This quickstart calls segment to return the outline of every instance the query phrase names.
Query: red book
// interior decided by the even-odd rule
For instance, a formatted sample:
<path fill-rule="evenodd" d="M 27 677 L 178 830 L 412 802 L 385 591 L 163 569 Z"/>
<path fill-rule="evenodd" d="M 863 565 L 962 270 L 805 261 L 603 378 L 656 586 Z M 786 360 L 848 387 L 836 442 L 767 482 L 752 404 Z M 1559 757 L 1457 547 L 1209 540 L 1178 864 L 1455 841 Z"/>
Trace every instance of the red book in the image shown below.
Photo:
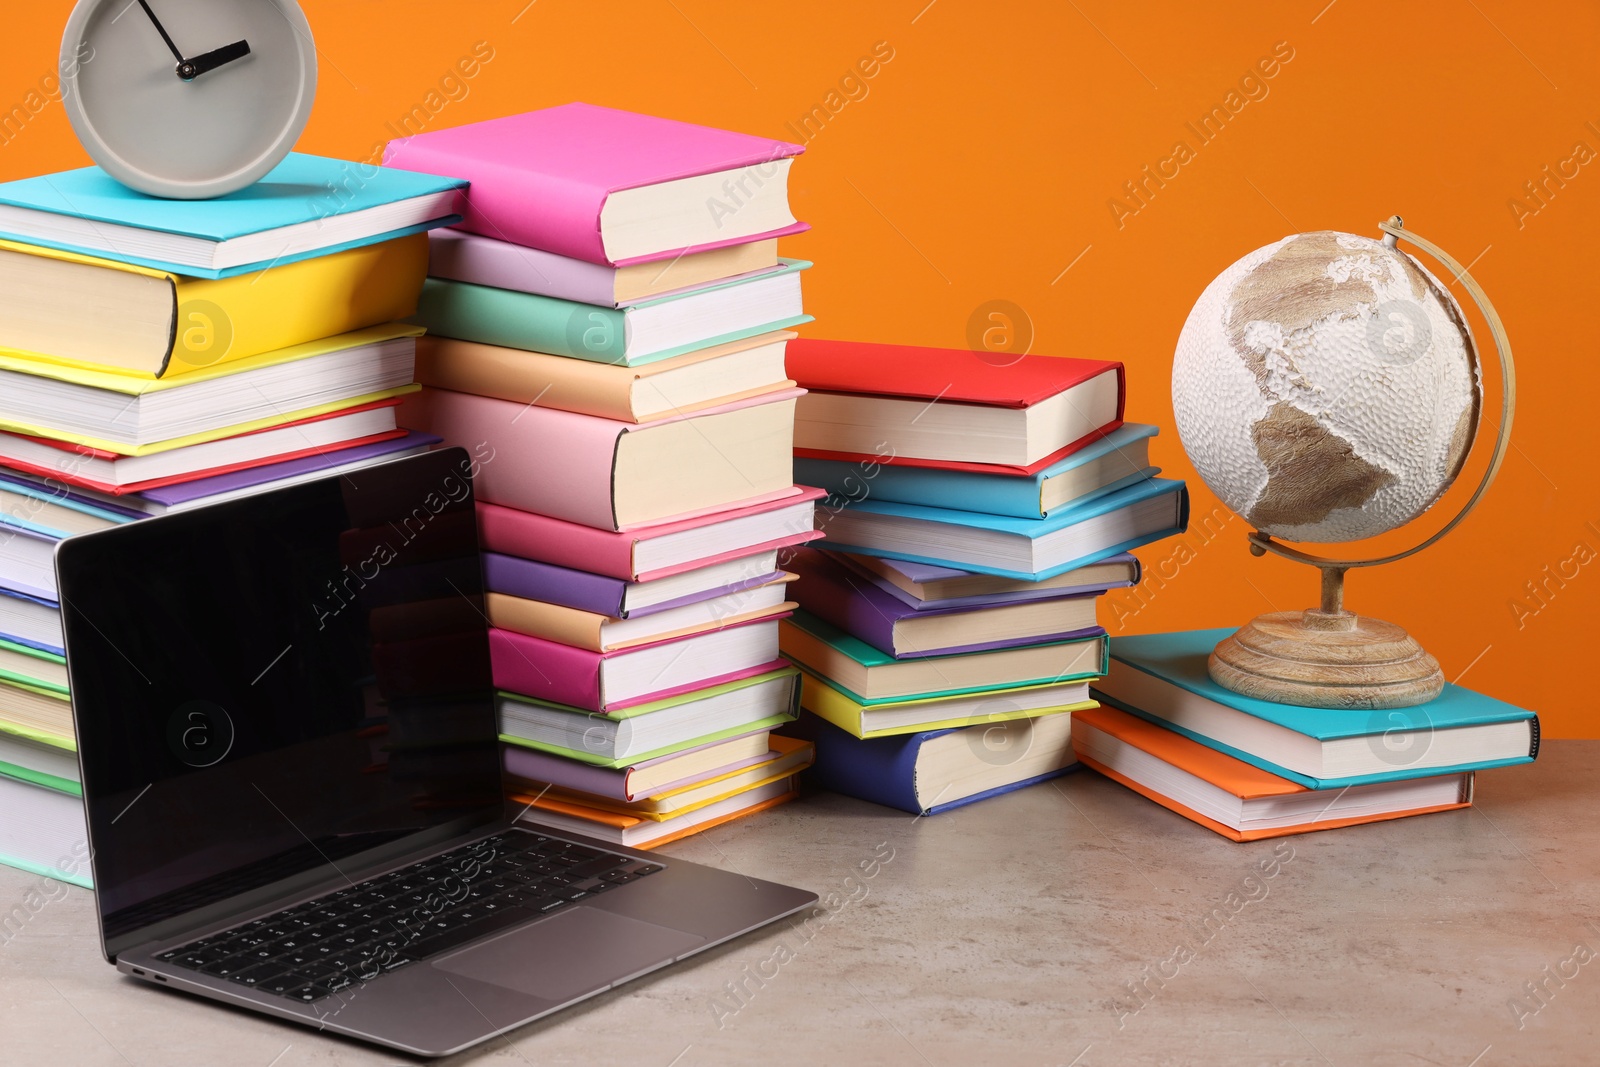
<path fill-rule="evenodd" d="M 1042 356 L 998 357 L 994 353 L 802 338 L 789 343 L 786 359 L 788 374 L 809 392 L 797 405 L 796 454 L 808 457 L 1029 475 L 1121 426 L 1123 420 L 1124 372 L 1120 362 Z"/>

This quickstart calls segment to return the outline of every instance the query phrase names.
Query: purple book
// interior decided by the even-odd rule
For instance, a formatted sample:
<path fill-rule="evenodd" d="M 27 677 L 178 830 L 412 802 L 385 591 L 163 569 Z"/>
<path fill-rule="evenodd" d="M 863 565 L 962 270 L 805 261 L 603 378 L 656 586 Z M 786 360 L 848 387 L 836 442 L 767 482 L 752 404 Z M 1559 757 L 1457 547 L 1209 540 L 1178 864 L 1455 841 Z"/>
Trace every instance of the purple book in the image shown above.
<path fill-rule="evenodd" d="M 152 505 L 148 512 L 155 514 L 225 494 L 237 494 L 253 488 L 265 489 L 310 475 L 354 468 L 412 451 L 420 451 L 440 443 L 442 439 L 432 434 L 412 431 L 403 436 L 370 444 L 330 450 L 314 455 L 146 490 L 136 496 Z"/>
<path fill-rule="evenodd" d="M 967 616 L 980 626 L 979 616 L 1011 604 L 975 607 L 964 602 L 955 607 L 925 610 L 910 607 L 863 576 L 812 548 L 797 548 L 785 563 L 785 568 L 800 576 L 792 596 L 805 610 L 897 660 L 1016 647 L 1099 636 L 1106 632 L 1094 622 L 1095 594 L 1063 595 L 1051 598 L 1064 618 L 1075 618 L 1077 625 L 1049 633 L 1036 633 L 996 640 L 950 644 L 933 642 L 914 634 L 917 624 L 945 618 Z"/>
<path fill-rule="evenodd" d="M 1063 597 L 1102 594 L 1114 588 L 1127 588 L 1139 583 L 1140 561 L 1130 553 L 1121 553 L 1107 557 L 1092 565 L 1121 564 L 1132 566 L 1133 579 L 1055 587 L 1038 587 L 1039 583 L 1014 582 L 1028 587 L 1006 592 L 939 599 L 922 600 L 894 583 L 860 565 L 855 556 L 841 553 L 832 557 L 911 608 L 920 611 L 965 607 L 971 608 L 986 607 Z M 943 579 L 970 578 L 974 573 L 935 565 L 895 559 L 877 558 L 874 563 L 898 572 L 912 582 L 925 583 Z"/>
<path fill-rule="evenodd" d="M 540 782 L 625 802 L 636 800 L 630 780 L 634 771 L 755 734 L 767 734 L 766 729 L 730 738 L 725 738 L 618 769 L 594 766 L 572 759 L 513 744 L 503 744 L 503 766 L 506 774 L 516 778 Z M 713 768 L 698 775 L 659 785 L 654 792 L 660 793 L 761 763 L 772 757 L 775 753 L 765 752 L 759 755 Z"/>
<path fill-rule="evenodd" d="M 483 562 L 486 586 L 489 591 L 527 599 L 557 604 L 614 618 L 635 618 L 765 585 L 784 578 L 784 572 L 776 571 L 748 577 L 658 603 L 630 608 L 629 595 L 632 590 L 647 583 L 632 583 L 621 579 L 494 552 L 485 552 Z"/>

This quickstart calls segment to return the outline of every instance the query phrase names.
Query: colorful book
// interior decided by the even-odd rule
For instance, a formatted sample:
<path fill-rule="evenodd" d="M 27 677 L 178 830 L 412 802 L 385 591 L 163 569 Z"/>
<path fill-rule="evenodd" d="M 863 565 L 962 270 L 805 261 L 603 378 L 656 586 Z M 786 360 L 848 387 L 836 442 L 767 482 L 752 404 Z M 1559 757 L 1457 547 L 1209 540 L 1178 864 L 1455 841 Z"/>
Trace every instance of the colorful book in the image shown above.
<path fill-rule="evenodd" d="M 11 589 L 40 598 L 54 600 L 56 595 L 53 559 L 55 546 L 60 539 L 28 529 L 0 523 L 0 583 Z"/>
<path fill-rule="evenodd" d="M 0 584 L 0 639 L 60 656 L 64 656 L 64 633 L 58 602 L 19 591 Z"/>
<path fill-rule="evenodd" d="M 1101 636 L 1105 631 L 1095 623 L 1096 597 L 1070 595 L 995 606 L 963 607 L 918 611 L 814 548 L 796 548 L 787 555 L 784 566 L 801 578 L 795 595 L 808 612 L 898 660 L 983 651 L 1047 642 Z"/>
<path fill-rule="evenodd" d="M 1123 366 L 1113 361 L 1025 356 L 999 367 L 972 351 L 801 338 L 789 345 L 789 374 L 810 393 L 797 412 L 796 454 L 802 457 L 1032 474 L 1119 427 L 1123 417 Z"/>
<path fill-rule="evenodd" d="M 777 239 L 757 240 L 675 257 L 670 260 L 617 267 L 590 262 L 455 229 L 432 230 L 429 272 L 435 277 L 602 306 L 619 307 L 651 297 L 778 268 Z"/>
<path fill-rule="evenodd" d="M 1125 422 L 1121 427 L 1031 475 L 985 473 L 928 467 L 876 464 L 865 467 L 858 461 L 796 457 L 795 476 L 799 483 L 818 486 L 842 502 L 867 498 L 901 503 L 1035 519 L 1044 518 L 1057 509 L 1121 489 L 1159 473 L 1149 462 L 1149 440 L 1159 432 L 1157 427 Z"/>
<path fill-rule="evenodd" d="M 597 839 L 622 847 L 649 850 L 737 819 L 763 812 L 795 798 L 798 794 L 793 779 L 786 778 L 761 787 L 743 792 L 679 818 L 664 822 L 651 821 L 637 816 L 619 814 L 573 803 L 517 793 L 511 795 L 512 802 L 526 804 L 529 809 L 522 821 L 536 826 Z"/>
<path fill-rule="evenodd" d="M 788 209 L 787 185 L 790 160 L 805 150 L 800 145 L 581 103 L 570 104 L 426 133 L 391 142 L 384 155 L 387 166 L 457 175 L 472 182 L 458 229 L 598 264 L 621 266 L 799 232 L 807 228 Z"/>
<path fill-rule="evenodd" d="M 1053 513 L 1049 518 L 1034 520 L 875 501 L 870 498 L 829 513 L 823 526 L 831 550 L 880 556 L 1025 580 L 1047 579 L 1183 531 L 1188 525 L 1189 498 L 1183 481 L 1150 478 L 1129 487 Z"/>
<path fill-rule="evenodd" d="M 868 738 L 987 723 L 998 723 L 1059 711 L 1073 711 L 1097 705 L 1090 697 L 1088 681 L 1068 681 L 1034 685 L 1016 685 L 968 694 L 955 694 L 868 702 L 802 666 L 801 707 L 858 737 Z"/>
<path fill-rule="evenodd" d="M 719 511 L 737 503 L 775 499 L 792 489 L 791 430 L 796 391 L 778 392 L 685 416 L 674 416 L 642 424 L 631 424 L 445 390 L 427 389 L 407 400 L 400 412 L 400 424 L 485 450 L 476 481 L 477 499 L 609 531 L 654 524 Z"/>
<path fill-rule="evenodd" d="M 502 741 L 593 764 L 620 768 L 792 722 L 797 713 L 798 671 L 779 660 L 764 670 L 718 679 L 605 714 L 503 691 L 498 699 Z"/>
<path fill-rule="evenodd" d="M 28 782 L 75 796 L 82 796 L 81 776 L 73 739 L 51 735 L 48 741 L 40 739 L 39 732 L 24 729 L 0 721 L 0 775 Z"/>
<path fill-rule="evenodd" d="M 127 188 L 96 166 L 0 184 L 0 236 L 16 241 L 115 260 L 168 273 L 214 279 L 273 270 L 307 259 L 398 238 L 453 222 L 461 180 L 292 153 L 261 180 L 240 191 L 204 200 L 174 200 L 149 196 Z"/>
<path fill-rule="evenodd" d="M 612 713 L 709 686 L 771 671 L 779 664 L 776 620 L 760 620 L 701 634 L 613 652 L 599 653 L 497 628 L 489 630 L 494 683 L 498 688 L 523 696 L 592 711 Z"/>
<path fill-rule="evenodd" d="M 42 736 L 69 738 L 75 734 L 69 696 L 53 686 L 37 686 L 20 681 L 0 682 L 0 721 L 10 726 L 14 732 L 37 739 Z"/>
<path fill-rule="evenodd" d="M 0 638 L 0 681 L 20 683 L 31 688 L 53 690 L 63 695 L 68 693 L 68 679 L 64 656 Z"/>
<path fill-rule="evenodd" d="M 0 863 L 34 874 L 66 882 L 87 889 L 92 887 L 86 819 L 83 802 L 79 796 L 0 773 Z"/>
<path fill-rule="evenodd" d="M 583 611 L 562 605 L 490 592 L 484 606 L 491 625 L 510 632 L 531 636 L 598 653 L 615 652 L 693 636 L 744 623 L 787 616 L 797 605 L 785 599 L 785 584 L 793 578 L 787 574 L 763 586 L 742 590 L 655 613 L 624 619 Z"/>
<path fill-rule="evenodd" d="M 1072 742 L 1079 759 L 1087 766 L 1196 823 L 1238 842 L 1296 834 L 1469 807 L 1473 796 L 1473 772 L 1317 789 L 1293 782 L 1110 706 L 1075 713 Z"/>
<path fill-rule="evenodd" d="M 356 442 L 370 443 L 379 436 L 398 437 L 405 433 L 396 427 L 396 397 L 417 389 L 415 385 L 388 390 L 327 409 L 300 413 L 261 429 L 238 428 L 238 433 L 205 434 L 120 452 L 47 438 L 0 432 L 0 463 L 21 472 L 115 495 L 142 491 L 174 482 L 303 457 L 338 445 Z"/>
<path fill-rule="evenodd" d="M 1108 642 L 1104 635 L 989 651 L 899 660 L 803 611 L 797 611 L 780 625 L 780 648 L 785 656 L 819 675 L 864 705 L 940 696 L 971 695 L 1015 687 L 1069 681 L 1090 681 L 1105 674 Z"/>
<path fill-rule="evenodd" d="M 686 414 L 775 391 L 795 388 L 784 366 L 786 344 L 795 334 L 778 330 L 635 367 L 615 365 L 443 337 L 425 337 L 418 343 L 417 376 L 424 385 L 631 423 L 647 422 L 673 414 Z"/>
<path fill-rule="evenodd" d="M 410 385 L 415 379 L 415 339 L 421 328 L 388 323 L 158 380 L 142 380 L 125 375 L 15 358 L 0 350 L 0 429 L 74 443 L 126 455 L 174 441 L 196 442 L 235 432 L 237 427 L 260 428 L 294 420 L 301 413 L 348 406 L 354 397 L 370 397 Z"/>
<path fill-rule="evenodd" d="M 414 320 L 435 335 L 613 365 L 639 366 L 812 321 L 803 311 L 799 274 L 811 263 L 785 259 L 781 269 L 643 301 L 617 309 L 430 277 L 423 287 Z"/>
<path fill-rule="evenodd" d="M 50 366 L 96 370 L 141 384 L 226 367 L 242 360 L 414 315 L 427 268 L 427 238 L 419 234 L 220 280 L 207 280 L 0 239 L 0 368 L 51 375 Z"/>
<path fill-rule="evenodd" d="M 622 531 L 609 531 L 481 501 L 477 504 L 480 535 L 484 549 L 632 581 L 647 581 L 812 541 L 824 535 L 814 528 L 814 502 L 823 495 L 820 490 L 799 486 L 761 502 L 671 522 Z"/>
<path fill-rule="evenodd" d="M 918 815 L 933 815 L 1064 775 L 1079 763 L 1071 742 L 1075 712 L 1062 711 L 998 723 L 986 722 L 959 728 L 920 731 L 891 737 L 858 738 L 827 721 L 815 722 L 816 763 L 807 777 L 822 788 Z"/>
<path fill-rule="evenodd" d="M 138 493 L 114 494 L 68 484 L 53 477 L 35 476 L 0 470 L 0 522 L 29 527 L 54 537 L 64 537 L 227 499 L 320 477 L 345 473 L 374 463 L 422 452 L 441 442 L 437 436 L 417 432 L 393 431 L 349 443 L 345 442 L 290 460 L 246 467 L 215 475 L 155 486 Z"/>
<path fill-rule="evenodd" d="M 776 569 L 776 550 L 725 561 L 647 582 L 636 582 L 493 552 L 483 553 L 485 584 L 489 591 L 558 605 L 613 618 L 645 616 L 782 580 L 787 573 Z"/>
<path fill-rule="evenodd" d="M 812 765 L 815 747 L 809 742 L 793 738 L 770 735 L 772 750 L 753 766 L 726 770 L 722 773 L 632 802 L 620 802 L 612 798 L 565 789 L 552 785 L 543 795 L 548 799 L 657 822 L 677 820 L 701 809 L 739 794 L 790 778 Z M 533 789 L 517 789 L 521 792 L 537 792 Z M 529 783 L 537 788 L 545 783 Z"/>
<path fill-rule="evenodd" d="M 860 554 L 838 553 L 834 558 L 873 580 L 908 606 L 920 609 L 1010 603 L 1067 594 L 1096 594 L 1137 584 L 1142 576 L 1139 560 L 1130 553 L 1119 553 L 1041 581 L 1001 577 L 934 565 Z"/>
<path fill-rule="evenodd" d="M 1434 701 L 1408 708 L 1364 710 L 1310 708 L 1252 699 L 1219 686 L 1208 677 L 1207 660 L 1214 646 L 1234 631 L 1228 628 L 1114 638 L 1111 643 L 1111 666 L 1106 677 L 1094 685 L 1098 699 L 1309 789 L 1324 789 L 1463 772 L 1531 762 L 1539 751 L 1539 721 L 1534 713 L 1449 683 Z"/>
<path fill-rule="evenodd" d="M 618 801 L 630 802 L 759 764 L 769 759 L 770 749 L 768 730 L 758 730 L 617 768 L 594 765 L 520 745 L 503 745 L 503 767 L 507 776 L 522 783 L 539 782 Z"/>

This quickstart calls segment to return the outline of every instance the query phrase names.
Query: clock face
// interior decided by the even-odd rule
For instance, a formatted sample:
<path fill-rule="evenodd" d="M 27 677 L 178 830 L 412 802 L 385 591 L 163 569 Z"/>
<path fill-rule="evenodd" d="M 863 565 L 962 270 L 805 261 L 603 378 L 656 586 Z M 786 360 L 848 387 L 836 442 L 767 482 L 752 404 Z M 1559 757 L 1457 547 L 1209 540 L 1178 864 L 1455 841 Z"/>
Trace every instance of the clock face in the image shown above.
<path fill-rule="evenodd" d="M 316 83 L 316 53 L 307 21 L 294 0 L 80 0 L 68 21 L 61 54 L 62 97 L 76 133 L 93 159 L 116 179 L 137 190 L 163 197 L 196 199 L 219 196 L 252 184 L 286 156 L 308 120 Z"/>

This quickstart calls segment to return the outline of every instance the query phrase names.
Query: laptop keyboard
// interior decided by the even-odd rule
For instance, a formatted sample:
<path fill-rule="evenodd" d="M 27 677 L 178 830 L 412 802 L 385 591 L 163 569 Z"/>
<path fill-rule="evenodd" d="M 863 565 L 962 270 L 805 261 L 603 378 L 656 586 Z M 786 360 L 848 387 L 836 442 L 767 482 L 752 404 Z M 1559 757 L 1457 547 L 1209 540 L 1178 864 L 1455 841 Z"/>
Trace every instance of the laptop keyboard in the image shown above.
<path fill-rule="evenodd" d="M 156 955 L 158 960 L 308 1004 L 377 976 L 566 907 L 662 870 L 662 866 L 533 833 L 508 831 Z"/>

